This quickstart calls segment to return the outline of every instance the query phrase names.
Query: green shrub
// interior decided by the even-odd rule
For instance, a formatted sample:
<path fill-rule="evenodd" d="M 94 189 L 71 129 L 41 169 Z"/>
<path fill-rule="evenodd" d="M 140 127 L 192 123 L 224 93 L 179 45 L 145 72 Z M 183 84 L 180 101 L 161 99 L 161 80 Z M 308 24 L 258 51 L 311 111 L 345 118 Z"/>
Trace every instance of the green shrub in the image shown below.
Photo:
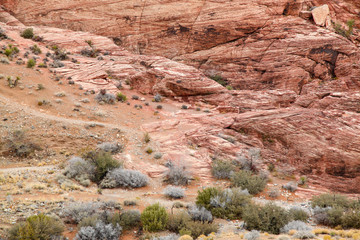
<path fill-rule="evenodd" d="M 181 229 L 185 227 L 187 222 L 191 221 L 191 217 L 190 216 L 187 212 L 183 211 L 179 211 L 179 212 L 170 215 L 168 220 L 167 223 L 166 229 L 172 232 L 179 233 Z"/>
<path fill-rule="evenodd" d="M 322 208 L 331 207 L 336 207 L 349 208 L 355 205 L 356 204 L 355 201 L 352 201 L 350 200 L 345 196 L 338 194 L 330 194 L 326 193 L 328 194 L 323 194 L 316 196 L 315 196 L 311 199 L 312 205 L 312 207 L 316 207 L 317 206 Z"/>
<path fill-rule="evenodd" d="M 225 161 L 221 161 L 217 160 L 212 165 L 212 174 L 215 178 L 220 179 L 229 179 L 232 172 L 233 172 L 234 168 L 234 166 L 230 163 Z"/>
<path fill-rule="evenodd" d="M 168 215 L 164 207 L 161 207 L 158 203 L 149 206 L 142 212 L 141 216 L 141 220 L 144 230 L 152 232 L 161 231 L 165 229 L 168 219 Z"/>
<path fill-rule="evenodd" d="M 231 175 L 231 185 L 234 187 L 241 187 L 242 189 L 246 189 L 248 190 L 250 194 L 256 194 L 264 190 L 265 187 L 267 182 L 266 179 L 256 175 L 252 175 L 252 171 L 242 170 L 238 172 Z"/>
<path fill-rule="evenodd" d="M 221 85 L 225 87 L 227 84 L 227 80 L 222 77 L 221 75 L 217 74 L 215 75 L 209 76 L 209 78 L 215 81 Z"/>
<path fill-rule="evenodd" d="M 298 221 L 296 220 L 305 222 L 307 221 L 309 217 L 308 213 L 300 208 L 291 208 L 289 211 L 290 216 L 292 220 L 296 221 Z"/>
<path fill-rule="evenodd" d="M 61 236 L 64 230 L 64 226 L 62 222 L 58 219 L 53 217 L 47 216 L 43 214 L 38 214 L 40 215 L 35 215 L 27 218 L 25 222 L 16 225 L 9 230 L 9 240 L 46 240 Z"/>
<path fill-rule="evenodd" d="M 126 102 L 127 98 L 128 97 L 120 92 L 119 91 L 116 95 L 116 99 L 121 102 Z"/>
<path fill-rule="evenodd" d="M 19 53 L 19 49 L 16 47 L 15 47 L 11 44 L 9 44 L 5 50 L 4 53 L 7 57 L 11 57 L 16 54 Z"/>
<path fill-rule="evenodd" d="M 36 65 L 36 61 L 35 60 L 31 58 L 31 60 L 30 58 L 27 62 L 27 68 L 32 68 Z"/>
<path fill-rule="evenodd" d="M 221 190 L 217 188 L 213 187 L 209 187 L 200 191 L 199 189 L 198 191 L 198 195 L 196 199 L 196 205 L 204 207 L 209 210 L 210 208 L 211 210 L 211 203 L 210 205 L 211 199 L 215 197 L 221 193 Z"/>
<path fill-rule="evenodd" d="M 340 226 L 341 226 L 342 222 L 342 218 L 344 213 L 344 209 L 340 207 L 334 207 L 330 209 L 327 212 L 329 226 L 333 227 Z"/>
<path fill-rule="evenodd" d="M 32 52 L 33 53 L 37 55 L 42 53 L 41 49 L 35 44 L 36 45 L 34 45 L 31 47 L 30 48 Z"/>
<path fill-rule="evenodd" d="M 345 212 L 341 219 L 342 223 L 342 227 L 346 229 L 352 228 L 356 229 L 360 229 L 360 210 L 352 210 Z"/>
<path fill-rule="evenodd" d="M 141 218 L 140 220 L 141 215 L 139 211 L 137 210 L 127 210 L 129 211 L 125 211 L 122 213 L 115 213 L 111 215 L 108 219 L 108 222 L 112 223 L 115 227 L 117 223 L 118 224 L 125 230 L 129 230 L 139 226 L 140 224 Z"/>
<path fill-rule="evenodd" d="M 253 230 L 253 229 L 268 232 L 275 234 L 279 234 L 281 228 L 285 226 L 290 220 L 290 217 L 288 212 L 282 208 L 271 203 L 264 206 L 253 205 L 249 205 L 244 211 L 243 215 L 243 219 L 248 229 Z"/>
<path fill-rule="evenodd" d="M 21 37 L 25 38 L 26 39 L 32 39 L 34 36 L 33 30 L 32 28 L 28 28 L 26 29 L 21 33 Z"/>
<path fill-rule="evenodd" d="M 101 151 L 97 152 L 91 151 L 82 156 L 87 160 L 90 161 L 95 167 L 95 174 L 94 176 L 90 176 L 94 182 L 99 183 L 100 183 L 103 178 L 105 177 L 108 172 L 116 168 L 117 168 L 121 167 L 121 163 L 115 159 L 113 159 L 112 155 L 108 152 Z"/>

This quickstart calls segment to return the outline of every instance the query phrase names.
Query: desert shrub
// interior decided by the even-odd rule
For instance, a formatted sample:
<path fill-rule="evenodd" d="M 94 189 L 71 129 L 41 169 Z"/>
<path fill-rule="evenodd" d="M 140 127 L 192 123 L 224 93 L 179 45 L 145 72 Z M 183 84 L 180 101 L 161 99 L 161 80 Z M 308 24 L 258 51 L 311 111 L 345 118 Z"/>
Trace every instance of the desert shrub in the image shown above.
<path fill-rule="evenodd" d="M 215 197 L 221 193 L 221 190 L 217 188 L 213 187 L 209 187 L 200 191 L 199 189 L 198 194 L 196 200 L 196 205 L 205 207 L 207 209 L 211 209 L 211 204 L 210 206 L 211 200 L 214 196 Z"/>
<path fill-rule="evenodd" d="M 118 224 L 115 226 L 111 224 L 106 224 L 102 221 L 98 221 L 95 226 L 91 226 L 81 227 L 76 236 L 74 239 L 77 240 L 90 240 L 99 239 L 114 240 L 118 240 L 121 234 L 122 230 L 122 229 Z"/>
<path fill-rule="evenodd" d="M 216 74 L 208 76 L 209 78 L 215 81 L 221 85 L 224 86 L 228 85 L 227 84 L 227 80 L 223 78 L 220 74 Z"/>
<path fill-rule="evenodd" d="M 259 148 L 252 148 L 244 150 L 242 152 L 238 154 L 236 161 L 236 162 L 240 164 L 240 167 L 244 170 L 255 172 L 256 172 L 260 169 L 258 169 L 261 162 L 261 152 Z"/>
<path fill-rule="evenodd" d="M 346 229 L 352 228 L 356 229 L 360 229 L 360 210 L 350 210 L 346 212 L 345 212 L 341 219 L 342 223 L 342 227 Z"/>
<path fill-rule="evenodd" d="M 40 215 L 35 215 L 27 218 L 25 222 L 16 225 L 9 230 L 9 240 L 17 240 L 21 239 L 32 240 L 42 240 L 53 239 L 61 236 L 64 230 L 64 226 L 62 222 L 57 218 L 49 216 L 42 214 L 38 214 Z"/>
<path fill-rule="evenodd" d="M 80 53 L 81 53 L 81 55 L 93 58 L 97 57 L 99 54 L 99 50 L 95 48 L 92 46 L 93 47 L 88 48 L 90 47 L 86 47 L 82 49 Z"/>
<path fill-rule="evenodd" d="M 137 210 L 129 210 L 122 213 L 121 212 L 120 219 L 120 223 L 119 221 L 120 226 L 127 230 L 139 226 L 141 219 L 141 215 L 139 211 Z"/>
<path fill-rule="evenodd" d="M 166 172 L 165 179 L 164 181 L 171 184 L 176 185 L 188 185 L 191 179 L 191 174 L 186 170 L 185 166 L 181 166 L 173 165 L 174 166 L 170 166 L 168 171 Z"/>
<path fill-rule="evenodd" d="M 31 48 L 30 46 L 30 50 L 33 51 L 31 52 L 37 55 L 42 53 L 41 49 L 35 44 L 35 46 L 34 44 Z"/>
<path fill-rule="evenodd" d="M 11 44 L 9 44 L 4 51 L 4 54 L 8 57 L 12 57 L 18 53 L 19 53 L 19 49 Z"/>
<path fill-rule="evenodd" d="M 164 191 L 164 195 L 169 198 L 174 199 L 180 199 L 184 197 L 185 196 L 184 189 L 183 189 L 179 187 L 176 187 L 171 186 L 167 187 Z"/>
<path fill-rule="evenodd" d="M 32 58 L 28 60 L 27 63 L 27 68 L 32 68 L 36 65 L 36 61 Z"/>
<path fill-rule="evenodd" d="M 302 231 L 312 231 L 312 228 L 305 223 L 301 221 L 292 221 L 288 223 L 283 227 L 279 230 L 283 233 L 287 233 L 291 230 Z"/>
<path fill-rule="evenodd" d="M 174 233 L 164 236 L 154 237 L 150 239 L 152 240 L 179 240 L 180 236 L 176 234 L 172 234 Z"/>
<path fill-rule="evenodd" d="M 245 223 L 247 228 L 252 230 L 252 229 L 269 232 L 275 234 L 279 234 L 281 228 L 285 226 L 289 221 L 290 217 L 286 210 L 282 208 L 271 203 L 262 206 L 254 205 L 249 205 L 244 211 L 243 215 L 243 219 Z"/>
<path fill-rule="evenodd" d="M 295 192 L 297 189 L 298 188 L 297 183 L 293 182 L 289 182 L 287 183 L 281 187 L 291 192 Z"/>
<path fill-rule="evenodd" d="M 116 99 L 121 102 L 126 102 L 127 98 L 128 97 L 120 92 L 119 91 L 116 95 Z"/>
<path fill-rule="evenodd" d="M 290 215 L 292 220 L 299 221 L 301 221 L 306 222 L 308 219 L 309 218 L 309 214 L 305 211 L 299 207 L 294 207 L 290 209 L 289 212 Z"/>
<path fill-rule="evenodd" d="M 266 185 L 266 179 L 256 175 L 252 175 L 252 171 L 242 170 L 240 171 L 232 174 L 231 177 L 231 183 L 233 187 L 241 187 L 242 189 L 246 189 L 248 190 L 250 194 L 256 194 L 264 190 L 264 189 Z"/>
<path fill-rule="evenodd" d="M 10 63 L 9 59 L 5 57 L 1 57 L 0 60 L 1 63 L 4 64 L 10 64 Z"/>
<path fill-rule="evenodd" d="M 162 100 L 162 98 L 160 94 L 156 94 L 154 97 L 154 102 L 161 102 Z"/>
<path fill-rule="evenodd" d="M 145 186 L 148 184 L 148 177 L 140 172 L 135 170 L 131 170 L 119 168 L 113 170 L 108 172 L 106 176 L 103 180 L 100 185 L 103 188 L 113 188 L 118 187 L 133 188 L 137 188 Z"/>
<path fill-rule="evenodd" d="M 325 208 L 315 207 L 314 209 L 314 213 L 313 215 L 314 219 L 317 224 L 325 225 L 329 225 L 328 215 L 327 212 L 330 208 Z"/>
<path fill-rule="evenodd" d="M 137 202 L 132 200 L 125 200 L 123 204 L 125 205 L 123 206 L 136 206 L 137 204 Z"/>
<path fill-rule="evenodd" d="M 296 239 L 314 239 L 316 237 L 312 232 L 306 231 L 299 231 L 297 232 L 292 236 Z"/>
<path fill-rule="evenodd" d="M 100 183 L 107 174 L 109 172 L 114 169 L 121 167 L 122 164 L 118 161 L 112 157 L 110 153 L 102 151 L 98 151 L 100 152 L 88 152 L 86 156 L 85 154 L 84 156 L 86 160 L 91 162 L 95 167 L 95 174 L 92 178 L 93 182 Z"/>
<path fill-rule="evenodd" d="M 271 188 L 273 189 L 270 189 L 269 193 L 268 191 L 268 196 L 272 198 L 276 198 L 280 196 L 280 194 L 279 189 L 275 188 Z"/>
<path fill-rule="evenodd" d="M 252 230 L 252 231 L 245 234 L 244 237 L 245 239 L 250 240 L 255 240 L 259 239 L 260 235 L 260 232 L 256 230 Z"/>
<path fill-rule="evenodd" d="M 26 136 L 25 132 L 21 130 L 17 130 L 11 133 L 10 133 L 7 139 L 4 143 L 2 147 L 5 152 L 9 155 L 15 156 L 18 157 L 25 158 L 29 157 L 33 155 L 35 151 L 37 151 L 41 150 L 41 147 L 37 144 L 30 140 L 28 136 Z"/>
<path fill-rule="evenodd" d="M 337 206 L 332 208 L 331 207 L 325 208 L 320 208 L 318 207 L 314 208 L 314 218 L 316 223 L 322 225 L 334 227 L 339 226 L 342 224 L 342 219 L 344 211 L 344 209 L 340 207 Z"/>
<path fill-rule="evenodd" d="M 201 235 L 207 235 L 214 232 L 217 232 L 219 228 L 218 224 L 211 223 L 207 222 L 192 221 L 188 221 L 183 228 L 179 230 L 180 235 L 187 234 L 191 235 L 194 239 L 196 239 Z"/>
<path fill-rule="evenodd" d="M 191 221 L 191 217 L 190 216 L 187 212 L 183 211 L 179 211 L 179 212 L 170 215 L 168 220 L 167 223 L 166 229 L 173 232 L 179 233 L 180 230 L 185 227 L 187 222 Z"/>
<path fill-rule="evenodd" d="M 101 102 L 109 104 L 114 104 L 116 99 L 115 95 L 106 93 L 106 91 L 107 90 L 103 89 L 98 93 L 99 94 L 95 96 L 95 100 L 100 103 Z"/>
<path fill-rule="evenodd" d="M 306 176 L 301 176 L 298 182 L 299 185 L 305 185 L 306 184 L 308 180 Z"/>
<path fill-rule="evenodd" d="M 195 221 L 200 221 L 204 223 L 207 222 L 211 222 L 213 221 L 213 217 L 210 211 L 209 212 L 206 208 L 202 207 L 192 206 L 194 207 L 189 208 L 188 212 L 191 217 L 192 220 Z"/>
<path fill-rule="evenodd" d="M 116 142 L 105 142 L 97 145 L 97 150 L 98 150 L 111 153 L 111 154 L 115 154 L 122 151 L 124 146 Z"/>
<path fill-rule="evenodd" d="M 21 37 L 25 38 L 26 39 L 32 39 L 34 36 L 33 30 L 32 28 L 28 28 L 26 29 L 21 33 Z"/>
<path fill-rule="evenodd" d="M 151 140 L 149 133 L 146 132 L 144 135 L 143 139 L 145 143 L 149 143 Z"/>
<path fill-rule="evenodd" d="M 100 212 L 93 214 L 84 218 L 79 222 L 78 226 L 79 228 L 84 227 L 89 227 L 87 226 L 95 227 L 97 222 L 102 221 L 103 221 L 107 218 L 104 218 L 104 214 L 100 214 L 102 213 Z"/>
<path fill-rule="evenodd" d="M 320 194 L 322 195 L 315 196 L 311 199 L 312 207 L 316 207 L 317 206 L 321 208 L 332 207 L 339 206 L 337 207 L 349 208 L 353 206 L 354 206 L 355 203 L 347 198 L 348 197 L 338 194 Z"/>
<path fill-rule="evenodd" d="M 230 219 L 240 219 L 242 216 L 244 210 L 248 204 L 250 204 L 251 197 L 247 190 L 242 190 L 239 188 L 235 188 L 231 189 L 226 189 L 222 191 L 217 195 L 210 199 L 210 210 L 214 216 L 221 218 Z"/>
<path fill-rule="evenodd" d="M 65 220 L 65 222 L 70 223 L 78 223 L 85 218 L 89 217 L 93 215 L 99 211 L 103 206 L 103 204 L 99 202 L 89 202 L 85 203 L 81 202 L 71 202 L 62 209 L 61 215 Z"/>
<path fill-rule="evenodd" d="M 212 174 L 215 178 L 220 179 L 229 179 L 232 172 L 233 172 L 234 168 L 232 164 L 228 162 L 224 161 L 222 161 L 216 160 L 212 165 Z"/>
<path fill-rule="evenodd" d="M 142 212 L 141 216 L 141 220 L 143 227 L 146 231 L 154 232 L 164 230 L 166 226 L 168 218 L 168 215 L 164 207 L 161 207 L 158 203 L 149 206 Z"/>
<path fill-rule="evenodd" d="M 66 168 L 65 167 L 64 175 L 70 178 L 74 178 L 81 177 L 87 179 L 91 178 L 91 176 L 93 176 L 95 172 L 95 166 L 90 162 L 83 159 L 79 157 L 72 157 L 68 162 L 68 164 Z"/>

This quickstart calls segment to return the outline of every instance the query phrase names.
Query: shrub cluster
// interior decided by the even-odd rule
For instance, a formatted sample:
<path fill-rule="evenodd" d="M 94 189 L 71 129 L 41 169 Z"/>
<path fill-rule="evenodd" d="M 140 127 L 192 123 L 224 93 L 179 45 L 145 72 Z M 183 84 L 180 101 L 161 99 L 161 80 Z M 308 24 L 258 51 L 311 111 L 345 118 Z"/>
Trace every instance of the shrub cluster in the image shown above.
<path fill-rule="evenodd" d="M 208 210 L 215 216 L 220 218 L 233 219 L 238 219 L 242 217 L 243 212 L 246 207 L 250 204 L 251 198 L 247 190 L 242 190 L 239 188 L 228 189 L 222 190 L 214 187 L 210 187 L 198 192 L 198 195 L 196 199 L 196 204 L 200 207 L 204 207 Z"/>
<path fill-rule="evenodd" d="M 344 196 L 337 194 L 321 194 L 323 195 L 316 196 L 312 198 L 312 205 L 314 208 L 314 218 L 317 223 L 328 226 L 333 227 L 341 226 L 343 228 L 356 228 L 360 229 L 360 202 L 353 200 L 351 200 Z"/>
<path fill-rule="evenodd" d="M 251 171 L 243 170 L 240 171 L 232 174 L 231 177 L 231 183 L 233 187 L 241 187 L 242 189 L 246 189 L 248 190 L 250 194 L 255 194 L 259 193 L 264 190 L 265 187 L 267 182 L 267 179 L 257 175 L 253 175 Z"/>
<path fill-rule="evenodd" d="M 231 175 L 231 174 L 234 170 L 234 166 L 230 163 L 225 161 L 220 161 L 218 160 L 214 162 L 212 166 L 212 174 L 215 178 L 220 179 L 229 179 Z"/>
<path fill-rule="evenodd" d="M 32 39 L 34 37 L 34 33 L 32 28 L 28 28 L 26 29 L 21 33 L 21 37 L 25 38 L 26 39 Z"/>
<path fill-rule="evenodd" d="M 302 231 L 312 231 L 312 228 L 302 221 L 291 221 L 288 223 L 283 227 L 279 230 L 283 233 L 287 233 L 291 230 Z"/>
<path fill-rule="evenodd" d="M 247 206 L 244 211 L 243 215 L 243 219 L 248 229 L 253 229 L 261 231 L 269 232 L 275 234 L 280 234 L 280 229 L 284 227 L 290 220 L 290 216 L 288 212 L 284 209 L 271 203 L 261 206 L 252 204 Z"/>
<path fill-rule="evenodd" d="M 99 239 L 114 240 L 118 240 L 121 234 L 122 230 L 122 228 L 118 224 L 114 226 L 113 224 L 107 224 L 101 221 L 99 221 L 94 225 L 96 226 L 85 226 L 80 228 L 75 238 L 73 239 L 78 240 L 90 240 Z"/>
<path fill-rule="evenodd" d="M 6 154 L 11 155 L 17 157 L 25 158 L 30 157 L 34 154 L 35 151 L 37 151 L 41 150 L 41 147 L 37 144 L 32 141 L 29 137 L 25 135 L 25 132 L 21 130 L 17 130 L 9 134 L 9 135 L 6 141 L 2 145 L 2 149 Z"/>
<path fill-rule="evenodd" d="M 123 149 L 123 145 L 120 144 L 116 142 L 105 142 L 97 145 L 97 150 L 112 153 L 110 154 L 115 154 L 121 152 Z"/>
<path fill-rule="evenodd" d="M 27 218 L 25 222 L 17 224 L 10 229 L 8 233 L 9 240 L 28 239 L 40 239 L 38 240 L 47 239 L 54 239 L 61 236 L 64 230 L 64 226 L 62 222 L 57 218 L 49 216 L 42 214 L 38 214 L 40 215 L 35 215 Z"/>
<path fill-rule="evenodd" d="M 146 186 L 148 183 L 148 177 L 142 173 L 138 171 L 119 168 L 117 168 L 107 173 L 105 178 L 101 181 L 100 187 L 105 188 L 114 188 L 118 187 L 133 188 L 137 188 Z"/>
<path fill-rule="evenodd" d="M 95 96 L 95 100 L 100 103 L 100 102 L 108 104 L 115 104 L 116 96 L 112 94 L 106 93 L 106 91 L 107 90 L 103 89 L 98 93 L 99 94 Z"/>

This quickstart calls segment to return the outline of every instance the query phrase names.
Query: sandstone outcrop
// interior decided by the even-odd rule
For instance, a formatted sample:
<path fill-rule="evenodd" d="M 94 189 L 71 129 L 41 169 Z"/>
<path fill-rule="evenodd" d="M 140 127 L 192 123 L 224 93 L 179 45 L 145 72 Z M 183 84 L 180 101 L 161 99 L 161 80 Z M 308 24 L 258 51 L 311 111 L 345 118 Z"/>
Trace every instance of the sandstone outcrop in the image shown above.
<path fill-rule="evenodd" d="M 309 10 L 315 1 L 296 1 L 291 4 L 287 1 L 227 1 L 219 2 L 197 1 L 191 3 L 173 4 L 167 0 L 160 4 L 154 1 L 138 2 L 124 1 L 120 2 L 104 1 L 100 4 L 96 1 L 32 1 L 30 10 L 24 11 L 29 2 L 20 0 L 3 2 L 7 8 L 25 24 L 57 26 L 70 29 L 90 31 L 90 33 L 40 26 L 34 26 L 35 33 L 43 38 L 44 43 L 38 43 L 44 52 L 49 51 L 44 47 L 55 45 L 72 52 L 64 67 L 51 70 L 66 78 L 70 77 L 86 89 L 117 91 L 116 84 L 128 80 L 132 87 L 139 92 L 153 94 L 157 93 L 190 103 L 190 111 L 181 110 L 165 121 L 144 125 L 144 129 L 158 142 L 165 153 L 164 159 L 186 164 L 202 179 L 209 179 L 212 156 L 234 160 L 243 149 L 255 147 L 261 149 L 263 160 L 261 167 L 266 168 L 267 163 L 273 163 L 282 171 L 297 175 L 303 174 L 310 177 L 310 183 L 316 183 L 338 191 L 360 193 L 360 127 L 360 96 L 358 92 L 360 75 L 360 51 L 353 42 L 329 30 L 315 25 L 310 18 L 305 20 L 298 16 L 301 11 Z M 13 21 L 2 20 L 7 23 L 0 26 L 21 49 L 28 49 L 34 42 L 22 39 L 18 34 L 25 27 Z M 101 54 L 101 58 L 92 58 L 81 55 L 81 51 L 88 46 L 87 39 Z M 231 92 L 210 78 L 219 74 L 223 81 L 237 89 Z M 213 106 L 209 114 L 192 111 L 197 105 Z M 149 166 L 152 176 L 159 176 L 165 168 Z M 316 1 L 317 6 L 328 3 L 331 18 L 337 5 L 323 1 Z M 347 16 L 345 10 L 338 10 L 336 14 Z M 11 19 L 11 15 L 5 17 L 3 12 L 0 19 Z M 115 44 L 111 39 L 103 36 L 114 37 Z"/>

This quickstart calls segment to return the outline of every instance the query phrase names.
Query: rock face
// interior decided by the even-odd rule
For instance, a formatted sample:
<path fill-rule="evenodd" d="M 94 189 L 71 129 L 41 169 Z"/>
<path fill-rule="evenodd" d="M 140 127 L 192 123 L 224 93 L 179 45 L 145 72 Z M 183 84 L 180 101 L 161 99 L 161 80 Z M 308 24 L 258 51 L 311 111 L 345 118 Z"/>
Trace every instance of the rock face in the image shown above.
<path fill-rule="evenodd" d="M 30 25 L 45 25 L 92 32 L 88 33 L 41 26 L 34 27 L 35 33 L 44 38 L 44 43 L 39 44 L 46 52 L 45 45 L 56 45 L 71 52 L 71 58 L 64 61 L 65 67 L 52 69 L 66 77 L 70 77 L 86 89 L 106 89 L 116 91 L 117 79 L 123 80 L 128 79 L 132 87 L 140 92 L 173 97 L 191 104 L 190 110 L 205 103 L 212 105 L 211 113 L 194 113 L 181 111 L 172 119 L 142 126 L 160 145 L 165 158 L 184 163 L 205 180 L 210 176 L 211 157 L 218 156 L 228 159 L 236 159 L 238 153 L 247 148 L 260 148 L 263 158 L 261 166 L 265 168 L 268 163 L 274 163 L 281 172 L 287 170 L 292 174 L 310 176 L 310 182 L 338 191 L 360 193 L 360 97 L 359 92 L 360 66 L 360 52 L 353 38 L 347 39 L 326 28 L 316 26 L 311 18 L 302 16 L 314 6 L 328 4 L 332 20 L 343 21 L 350 16 L 355 16 L 359 10 L 357 1 L 301 1 L 274 0 L 194 1 L 136 1 L 97 1 L 93 0 L 63 1 L 18 0 L 14 1 L 2 1 L 6 8 L 23 23 Z M 2 12 L 1 19 L 9 24 L 0 26 L 22 48 L 28 48 L 33 42 L 20 38 L 19 33 L 24 27 Z M 102 54 L 101 59 L 87 57 L 79 54 L 88 46 L 85 40 L 91 40 L 95 48 Z M 230 91 L 206 76 L 216 78 L 238 90 Z M 159 175 L 162 169 L 152 171 Z M 349 11 L 345 6 L 356 7 Z M 114 41 L 104 36 L 112 37 Z"/>
<path fill-rule="evenodd" d="M 3 0 L 3 4 L 22 22 L 28 25 L 44 25 L 91 32 L 100 35 L 112 37 L 117 44 L 135 53 L 162 56 L 196 67 L 208 76 L 219 75 L 237 89 L 259 90 L 270 89 L 286 89 L 300 93 L 303 85 L 315 77 L 325 81 L 334 78 L 342 78 L 350 88 L 357 87 L 360 71 L 352 65 L 360 59 L 356 46 L 346 39 L 326 29 L 315 26 L 312 19 L 304 20 L 299 17 L 301 11 L 317 6 L 313 11 L 314 21 L 324 26 L 329 7 L 333 21 L 345 22 L 351 19 L 358 20 L 359 2 L 352 0 L 343 0 L 339 1 L 321 0 L 308 1 L 302 0 L 291 1 L 285 0 L 262 0 L 208 1 L 204 0 L 186 1 L 156 1 L 152 0 L 142 1 L 105 1 L 87 0 L 73 1 L 67 0 L 61 1 L 21 0 L 15 1 Z"/>
<path fill-rule="evenodd" d="M 312 16 L 315 23 L 320 26 L 325 26 L 327 18 L 330 13 L 330 11 L 328 5 L 323 5 L 318 7 L 317 7 L 312 10 Z"/>

